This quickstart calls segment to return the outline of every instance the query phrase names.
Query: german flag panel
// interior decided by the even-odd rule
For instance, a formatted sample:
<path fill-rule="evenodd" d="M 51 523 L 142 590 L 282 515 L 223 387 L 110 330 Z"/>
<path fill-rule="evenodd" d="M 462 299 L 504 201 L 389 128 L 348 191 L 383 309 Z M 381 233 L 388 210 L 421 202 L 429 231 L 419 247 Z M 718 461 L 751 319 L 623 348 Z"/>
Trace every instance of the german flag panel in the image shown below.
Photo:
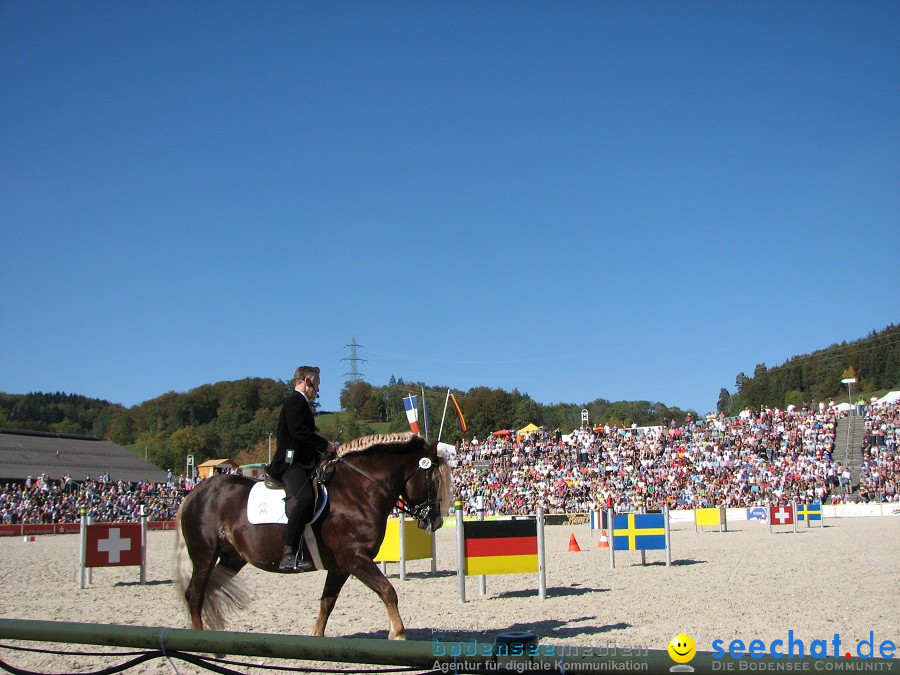
<path fill-rule="evenodd" d="M 529 573 L 538 571 L 537 541 L 537 523 L 533 520 L 515 520 L 511 521 L 464 522 L 465 556 L 466 563 L 464 574 L 471 575 Z"/>

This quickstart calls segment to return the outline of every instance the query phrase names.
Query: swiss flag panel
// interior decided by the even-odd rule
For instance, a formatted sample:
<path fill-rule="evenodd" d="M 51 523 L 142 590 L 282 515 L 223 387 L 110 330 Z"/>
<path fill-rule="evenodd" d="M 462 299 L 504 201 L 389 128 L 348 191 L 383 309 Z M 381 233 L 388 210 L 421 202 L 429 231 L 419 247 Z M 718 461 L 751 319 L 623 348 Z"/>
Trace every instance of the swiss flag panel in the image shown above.
<path fill-rule="evenodd" d="M 87 530 L 87 540 L 85 558 L 85 567 L 126 566 L 141 565 L 141 529 L 139 523 L 103 523 L 88 525 Z"/>
<path fill-rule="evenodd" d="M 772 506 L 770 509 L 770 521 L 772 525 L 789 525 L 794 523 L 794 514 L 792 506 Z"/>

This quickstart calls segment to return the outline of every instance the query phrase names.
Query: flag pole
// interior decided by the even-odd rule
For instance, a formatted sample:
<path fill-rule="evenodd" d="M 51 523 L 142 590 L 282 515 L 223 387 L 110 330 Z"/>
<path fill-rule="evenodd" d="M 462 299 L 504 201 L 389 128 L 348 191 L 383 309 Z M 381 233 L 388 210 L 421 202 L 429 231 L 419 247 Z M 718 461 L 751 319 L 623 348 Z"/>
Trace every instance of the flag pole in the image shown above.
<path fill-rule="evenodd" d="M 421 389 L 423 408 L 423 421 L 425 429 L 425 440 L 428 441 L 428 430 L 429 422 L 428 417 L 427 404 L 425 398 L 425 394 L 424 387 L 425 386 L 421 385 Z"/>
<path fill-rule="evenodd" d="M 438 442 L 440 442 L 443 427 L 448 403 L 449 402 L 450 388 L 448 388 L 443 411 L 441 423 L 439 431 Z"/>

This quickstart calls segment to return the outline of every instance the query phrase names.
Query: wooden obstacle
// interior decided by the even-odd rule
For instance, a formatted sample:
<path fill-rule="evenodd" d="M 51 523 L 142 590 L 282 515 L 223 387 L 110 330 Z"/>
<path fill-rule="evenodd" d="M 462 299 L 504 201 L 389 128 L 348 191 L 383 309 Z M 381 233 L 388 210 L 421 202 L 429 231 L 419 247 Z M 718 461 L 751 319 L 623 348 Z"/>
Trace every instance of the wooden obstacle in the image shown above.
<path fill-rule="evenodd" d="M 666 566 L 671 567 L 671 546 L 668 507 L 663 507 L 662 512 L 652 513 L 630 513 L 616 514 L 612 508 L 608 510 L 608 521 L 610 525 L 609 547 L 611 568 L 615 569 L 615 555 L 617 550 L 636 550 L 641 552 L 641 564 L 646 564 L 645 551 L 650 550 L 664 550 Z"/>
<path fill-rule="evenodd" d="M 505 521 L 464 521 L 462 514 L 462 501 L 456 500 L 458 603 L 466 602 L 465 576 L 479 576 L 479 589 L 481 596 L 486 594 L 486 574 L 507 574 L 538 573 L 538 594 L 541 599 L 546 599 L 546 565 L 544 539 L 544 509 L 538 506 L 536 519 L 520 519 Z"/>
<path fill-rule="evenodd" d="M 78 576 L 77 584 L 79 589 L 83 589 L 92 582 L 92 570 L 96 567 L 123 566 L 140 566 L 140 584 L 146 584 L 146 540 L 147 524 L 146 507 L 142 505 L 140 509 L 140 522 L 106 523 L 92 523 L 85 507 L 80 508 L 80 538 Z"/>
<path fill-rule="evenodd" d="M 791 525 L 793 533 L 797 533 L 798 522 L 805 521 L 809 528 L 812 520 L 817 520 L 824 527 L 823 511 L 821 501 L 815 500 L 810 502 L 799 503 L 793 500 L 790 504 L 775 506 L 769 505 L 768 510 L 769 534 L 773 533 L 773 526 Z"/>
<path fill-rule="evenodd" d="M 418 523 L 414 520 L 407 520 L 401 511 L 398 518 L 388 518 L 385 535 L 380 548 L 374 559 L 379 564 L 383 573 L 387 574 L 386 563 L 393 562 L 399 563 L 399 576 L 401 581 L 406 581 L 406 562 L 412 560 L 431 559 L 431 572 L 436 573 L 436 547 L 434 533 L 429 533 L 418 527 Z"/>
<path fill-rule="evenodd" d="M 693 509 L 695 532 L 701 532 L 706 526 L 718 527 L 720 532 L 727 532 L 727 523 L 726 510 L 724 506 L 716 506 L 718 507 L 698 508 Z"/>

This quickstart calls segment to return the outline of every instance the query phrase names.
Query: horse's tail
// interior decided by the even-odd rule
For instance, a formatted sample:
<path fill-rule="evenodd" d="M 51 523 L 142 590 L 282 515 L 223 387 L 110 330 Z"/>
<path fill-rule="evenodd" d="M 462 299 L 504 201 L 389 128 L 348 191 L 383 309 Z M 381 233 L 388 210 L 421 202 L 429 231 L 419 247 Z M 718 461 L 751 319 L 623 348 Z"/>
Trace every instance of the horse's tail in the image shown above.
<path fill-rule="evenodd" d="M 187 601 L 185 593 L 190 582 L 193 572 L 193 567 L 182 532 L 182 517 L 183 501 L 177 511 L 175 522 L 176 537 L 175 568 L 173 573 L 174 581 L 174 586 L 179 599 L 187 607 Z"/>
<path fill-rule="evenodd" d="M 252 598 L 246 584 L 235 578 L 236 572 L 217 562 L 206 586 L 202 610 L 202 616 L 204 627 L 211 630 L 223 630 L 225 623 L 224 618 L 226 610 L 230 608 L 244 609 Z M 189 553 L 182 529 L 182 513 L 184 505 L 184 500 L 176 513 L 176 555 L 174 575 L 174 585 L 180 599 L 188 609 L 186 592 L 194 574 L 193 562 Z"/>

